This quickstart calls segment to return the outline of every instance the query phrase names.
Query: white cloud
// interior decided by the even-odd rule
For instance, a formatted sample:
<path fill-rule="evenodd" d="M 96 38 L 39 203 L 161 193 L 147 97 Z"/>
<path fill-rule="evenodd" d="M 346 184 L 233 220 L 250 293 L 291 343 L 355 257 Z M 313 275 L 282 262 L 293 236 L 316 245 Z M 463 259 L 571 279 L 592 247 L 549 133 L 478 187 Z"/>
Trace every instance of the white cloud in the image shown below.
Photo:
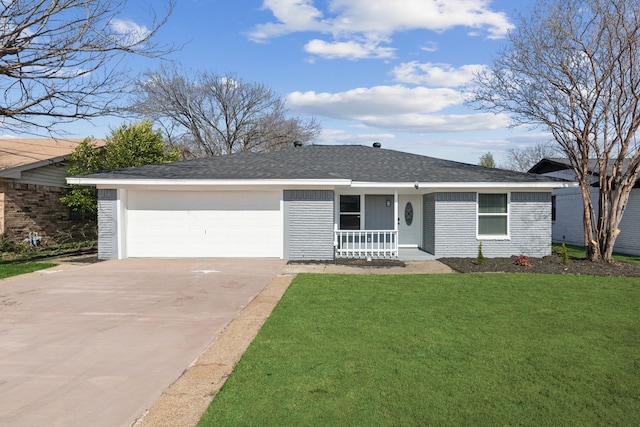
<path fill-rule="evenodd" d="M 423 29 L 437 31 L 444 31 L 457 26 L 462 26 L 481 29 L 486 28 L 489 32 L 491 37 L 505 35 L 512 26 L 505 13 L 491 11 L 489 4 L 486 0 L 330 0 L 329 5 L 329 10 L 335 14 L 335 18 L 332 22 L 335 30 L 346 32 L 355 32 L 391 35 L 395 32 L 417 29 Z"/>
<path fill-rule="evenodd" d="M 395 135 L 390 133 L 358 133 L 352 134 L 340 129 L 323 129 L 318 139 L 320 144 L 359 144 L 366 145 L 378 141 L 378 142 L 390 140 L 396 137 Z"/>
<path fill-rule="evenodd" d="M 321 11 L 313 0 L 263 0 L 263 9 L 272 11 L 275 21 L 257 25 L 248 35 L 251 40 L 259 42 L 293 32 L 318 32 L 329 34 L 333 37 L 332 41 L 315 40 L 306 45 L 317 48 L 312 53 L 330 58 L 341 58 L 350 52 L 354 53 L 353 58 L 368 57 L 373 56 L 362 56 L 362 52 L 350 44 L 354 40 L 383 41 L 390 42 L 390 38 L 394 33 L 415 30 L 427 30 L 441 32 L 456 27 L 467 27 L 478 33 L 485 33 L 490 38 L 503 38 L 513 26 L 505 13 L 492 11 L 488 0 L 329 0 L 326 11 Z M 433 44 L 428 44 L 424 46 L 428 50 L 434 49 Z M 377 55 L 372 57 L 389 57 Z M 340 54 L 336 54 L 336 50 L 340 50 Z"/>
<path fill-rule="evenodd" d="M 324 22 L 322 12 L 313 6 L 313 0 L 264 0 L 262 9 L 271 11 L 278 22 L 267 23 L 258 25 L 249 33 L 249 37 L 252 41 L 261 42 L 265 41 L 270 38 L 275 37 L 294 32 L 303 31 L 326 31 L 330 29 L 330 25 Z"/>
<path fill-rule="evenodd" d="M 122 42 L 128 45 L 134 45 L 139 43 L 145 39 L 148 35 L 149 30 L 144 26 L 139 25 L 132 21 L 126 20 L 115 19 L 110 22 L 110 25 L 114 32 L 121 37 Z"/>
<path fill-rule="evenodd" d="M 426 52 L 437 52 L 439 48 L 438 43 L 434 41 L 429 41 L 431 42 L 425 42 L 424 44 L 420 49 Z"/>
<path fill-rule="evenodd" d="M 404 63 L 397 66 L 392 70 L 395 80 L 399 82 L 420 85 L 447 87 L 459 87 L 471 82 L 475 74 L 486 68 L 484 65 L 474 64 L 464 65 L 458 68 L 455 68 L 448 64 L 420 63 L 416 61 Z"/>
<path fill-rule="evenodd" d="M 458 91 L 448 88 L 440 88 L 434 89 L 422 87 L 410 88 L 400 85 L 393 86 L 378 86 L 370 88 L 360 88 L 338 93 L 294 92 L 288 95 L 287 104 L 292 110 L 323 117 L 344 120 L 352 120 L 370 127 L 395 131 L 418 132 L 445 132 L 496 129 L 504 128 L 509 123 L 505 115 L 485 114 L 442 114 L 441 111 L 450 107 L 460 106 L 463 102 L 463 95 Z"/>
<path fill-rule="evenodd" d="M 381 116 L 392 113 L 408 113 L 416 111 L 427 112 L 435 112 L 447 107 L 461 104 L 463 100 L 461 93 L 452 89 L 445 88 L 439 89 L 431 89 L 422 87 L 410 88 L 400 85 L 392 86 L 377 86 L 370 88 L 359 88 L 339 93 L 293 92 L 287 96 L 287 105 L 294 109 L 307 113 L 343 119 L 360 119 L 371 116 Z"/>
<path fill-rule="evenodd" d="M 315 39 L 307 43 L 304 48 L 306 52 L 316 55 L 331 59 L 340 58 L 353 59 L 376 58 L 390 58 L 394 56 L 395 49 L 387 47 L 381 47 L 377 42 L 369 42 L 361 43 L 354 41 L 328 43 L 322 40 Z"/>
<path fill-rule="evenodd" d="M 508 125 L 509 121 L 508 116 L 488 113 L 474 114 L 458 114 L 436 115 L 417 113 L 409 113 L 390 116 L 378 117 L 364 122 L 370 126 L 398 131 L 427 133 L 434 132 L 457 132 L 504 129 Z"/>

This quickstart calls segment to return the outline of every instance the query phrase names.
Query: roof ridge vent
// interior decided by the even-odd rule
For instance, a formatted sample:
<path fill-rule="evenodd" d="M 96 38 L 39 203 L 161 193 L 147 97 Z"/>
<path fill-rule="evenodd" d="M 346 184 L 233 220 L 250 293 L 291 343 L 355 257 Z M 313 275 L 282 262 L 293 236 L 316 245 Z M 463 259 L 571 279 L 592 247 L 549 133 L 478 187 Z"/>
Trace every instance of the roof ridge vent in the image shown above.
<path fill-rule="evenodd" d="M 373 145 L 374 148 L 381 148 L 381 143 L 379 142 L 374 142 Z"/>

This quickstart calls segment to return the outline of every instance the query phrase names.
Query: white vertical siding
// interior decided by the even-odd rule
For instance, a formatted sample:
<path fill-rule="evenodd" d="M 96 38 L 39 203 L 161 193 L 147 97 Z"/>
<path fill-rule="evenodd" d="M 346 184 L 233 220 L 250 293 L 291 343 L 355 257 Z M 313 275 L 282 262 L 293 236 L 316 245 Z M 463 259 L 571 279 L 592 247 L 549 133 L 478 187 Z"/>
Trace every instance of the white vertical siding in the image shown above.
<path fill-rule="evenodd" d="M 553 193 L 556 198 L 556 219 L 553 223 L 553 242 L 558 243 L 564 243 L 579 246 L 584 246 L 583 215 L 583 207 L 582 194 L 580 188 L 557 189 Z M 626 209 L 619 227 L 621 232 L 616 241 L 613 251 L 635 255 L 640 255 L 640 213 L 640 189 L 632 189 Z M 597 204 L 598 196 L 598 189 L 591 188 L 591 199 L 595 203 L 596 215 L 598 214 Z"/>
<path fill-rule="evenodd" d="M 616 243 L 614 247 L 614 251 L 621 253 L 636 255 L 640 255 L 640 189 L 632 189 L 629 199 L 623 218 L 619 226 L 621 232 L 617 238 Z"/>
<path fill-rule="evenodd" d="M 582 193 L 580 188 L 567 188 L 563 189 L 554 190 L 553 194 L 556 200 L 556 219 L 553 223 L 552 228 L 553 242 L 584 246 L 583 211 Z M 597 200 L 597 190 L 592 190 L 592 200 Z"/>

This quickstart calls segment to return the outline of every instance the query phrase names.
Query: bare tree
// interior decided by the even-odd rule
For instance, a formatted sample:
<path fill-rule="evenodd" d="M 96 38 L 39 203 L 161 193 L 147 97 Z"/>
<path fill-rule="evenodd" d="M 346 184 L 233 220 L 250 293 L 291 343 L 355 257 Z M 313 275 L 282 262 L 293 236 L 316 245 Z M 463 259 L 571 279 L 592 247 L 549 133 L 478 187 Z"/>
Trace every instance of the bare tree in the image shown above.
<path fill-rule="evenodd" d="M 612 253 L 618 230 L 630 193 L 640 173 L 640 153 L 635 142 L 640 124 L 640 0 L 544 0 L 539 2 L 530 16 L 519 18 L 519 27 L 510 34 L 510 41 L 488 70 L 478 76 L 475 100 L 483 108 L 493 111 L 511 113 L 515 123 L 539 125 L 549 130 L 569 161 L 581 188 L 584 211 L 584 238 L 588 259 L 612 261 Z M 594 176 L 589 167 L 589 158 L 596 160 L 598 171 L 598 199 L 591 200 L 589 180 Z"/>
<path fill-rule="evenodd" d="M 89 119 L 119 112 L 119 101 L 132 80 L 124 65 L 126 60 L 135 56 L 158 57 L 168 53 L 171 49 L 163 49 L 151 41 L 172 11 L 172 2 L 168 0 L 166 13 L 159 18 L 154 14 L 150 28 L 139 26 L 118 16 L 126 4 L 125 0 L 4 0 L 0 14 L 0 86 L 3 96 L 0 100 L 0 116 L 2 127 L 9 130 L 44 129 L 50 131 L 57 125 L 79 119 Z"/>
<path fill-rule="evenodd" d="M 532 167 L 541 160 L 545 158 L 551 158 L 561 156 L 562 152 L 556 144 L 546 143 L 537 143 L 535 144 L 520 148 L 516 147 L 512 147 L 506 150 L 505 154 L 505 158 L 501 166 L 506 169 L 523 172 L 527 172 Z"/>
<path fill-rule="evenodd" d="M 175 69 L 164 68 L 159 71 L 147 73 L 144 80 L 138 82 L 132 111 L 161 124 L 169 141 L 185 150 L 187 156 L 198 157 L 214 156 L 244 151 L 272 151 L 291 146 L 294 141 L 307 142 L 318 136 L 321 127 L 315 119 L 304 120 L 298 117 L 288 117 L 284 101 L 271 89 L 261 84 L 247 82 L 232 74 L 222 75 L 203 71 L 192 77 L 182 75 Z"/>

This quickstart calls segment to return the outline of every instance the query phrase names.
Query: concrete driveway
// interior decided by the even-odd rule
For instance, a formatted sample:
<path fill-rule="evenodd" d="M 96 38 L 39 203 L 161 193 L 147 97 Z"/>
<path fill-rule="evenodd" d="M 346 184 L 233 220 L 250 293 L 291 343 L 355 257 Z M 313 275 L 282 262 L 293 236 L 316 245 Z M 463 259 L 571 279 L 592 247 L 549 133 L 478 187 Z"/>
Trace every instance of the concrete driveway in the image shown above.
<path fill-rule="evenodd" d="M 198 356 L 239 312 L 281 271 L 286 261 L 271 259 L 128 259 L 46 271 L 0 281 L 0 425 L 21 426 L 128 426 L 143 414 Z"/>

